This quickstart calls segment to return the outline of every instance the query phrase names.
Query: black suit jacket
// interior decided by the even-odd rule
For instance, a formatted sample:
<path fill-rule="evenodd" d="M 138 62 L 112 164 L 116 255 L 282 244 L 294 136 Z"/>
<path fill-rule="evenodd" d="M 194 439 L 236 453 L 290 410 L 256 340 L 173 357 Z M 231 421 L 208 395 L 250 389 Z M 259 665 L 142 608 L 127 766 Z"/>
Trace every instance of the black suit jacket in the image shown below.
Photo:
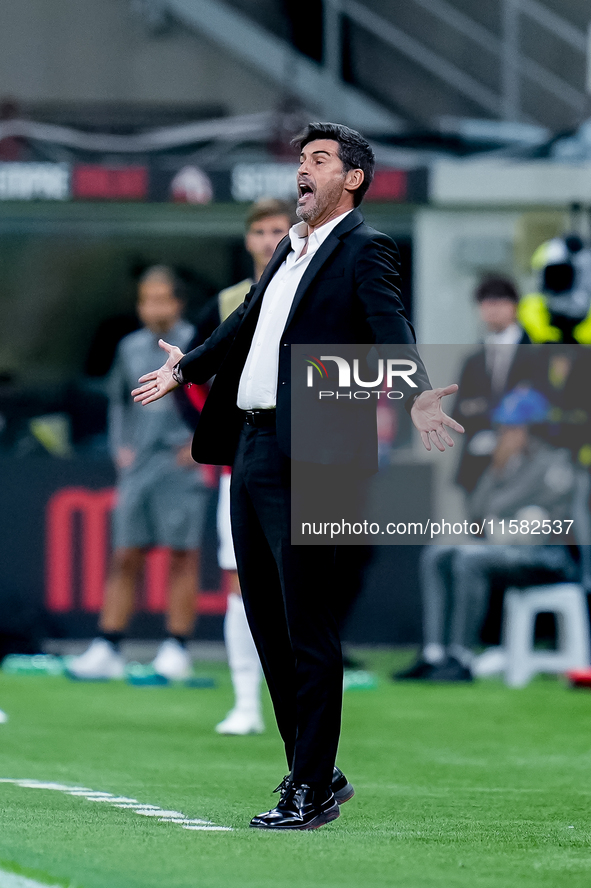
<path fill-rule="evenodd" d="M 367 226 L 359 210 L 353 210 L 333 230 L 315 253 L 298 286 L 280 343 L 276 415 L 278 443 L 282 451 L 293 458 L 330 463 L 345 463 L 356 457 L 377 469 L 377 441 L 374 422 L 372 431 L 361 440 L 347 442 L 338 429 L 335 437 L 328 410 L 314 419 L 323 427 L 309 427 L 308 439 L 313 441 L 316 434 L 325 442 L 322 458 L 293 452 L 291 437 L 291 344 L 415 343 L 414 330 L 404 313 L 398 290 L 398 251 L 391 239 Z M 215 379 L 201 415 L 193 443 L 193 456 L 199 463 L 232 464 L 244 417 L 236 404 L 239 381 L 252 341 L 266 287 L 291 250 L 291 241 L 287 236 L 280 243 L 258 284 L 253 286 L 240 307 L 222 323 L 206 341 L 183 358 L 179 364 L 185 380 L 200 384 L 215 375 Z M 415 377 L 418 383 L 417 392 L 431 387 L 427 375 L 421 364 Z"/>
<path fill-rule="evenodd" d="M 491 455 L 477 455 L 471 452 L 471 442 L 476 435 L 485 430 L 492 430 L 492 413 L 503 397 L 520 383 L 527 383 L 539 387 L 541 356 L 535 348 L 518 348 L 511 360 L 504 385 L 501 391 L 493 392 L 490 372 L 487 366 L 485 346 L 481 346 L 478 351 L 468 357 L 461 370 L 458 390 L 452 416 L 465 427 L 461 456 L 455 481 L 469 493 L 475 488 L 480 477 L 491 461 Z M 524 330 L 518 345 L 531 345 L 531 340 Z"/>

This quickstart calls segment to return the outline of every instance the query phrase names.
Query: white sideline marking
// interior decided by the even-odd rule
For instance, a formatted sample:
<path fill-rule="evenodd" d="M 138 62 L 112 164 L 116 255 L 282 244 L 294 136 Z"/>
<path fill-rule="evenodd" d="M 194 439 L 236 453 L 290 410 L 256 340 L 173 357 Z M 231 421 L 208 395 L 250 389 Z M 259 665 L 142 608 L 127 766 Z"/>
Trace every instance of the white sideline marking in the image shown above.
<path fill-rule="evenodd" d="M 41 883 L 33 879 L 1 870 L 0 871 L 0 888 L 61 888 L 61 886 L 53 885 L 49 885 L 46 883 Z"/>
<path fill-rule="evenodd" d="M 106 802 L 116 808 L 129 809 L 140 815 L 157 818 L 159 822 L 175 823 L 188 830 L 219 831 L 232 831 L 232 827 L 218 826 L 209 821 L 196 818 L 192 819 L 188 818 L 181 812 L 163 809 L 158 806 L 140 803 L 138 800 L 77 786 L 68 786 L 63 784 L 26 779 L 0 778 L 0 783 L 6 783 L 27 788 L 50 790 L 58 791 L 76 797 L 81 797 L 94 802 Z M 21 882 L 9 882 L 5 884 L 2 880 L 5 874 L 0 870 L 0 888 L 36 888 L 39 883 L 28 880 Z M 14 876 L 8 873 L 9 877 L 20 879 L 25 877 Z"/>

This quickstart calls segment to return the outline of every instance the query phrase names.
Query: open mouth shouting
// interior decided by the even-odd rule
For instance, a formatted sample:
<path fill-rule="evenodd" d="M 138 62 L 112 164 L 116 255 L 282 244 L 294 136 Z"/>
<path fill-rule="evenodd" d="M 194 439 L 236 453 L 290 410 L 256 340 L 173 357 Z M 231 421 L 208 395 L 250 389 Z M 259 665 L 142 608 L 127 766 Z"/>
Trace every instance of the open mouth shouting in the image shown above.
<path fill-rule="evenodd" d="M 307 180 L 299 179 L 298 182 L 298 207 L 302 208 L 309 204 L 314 194 L 314 187 Z"/>

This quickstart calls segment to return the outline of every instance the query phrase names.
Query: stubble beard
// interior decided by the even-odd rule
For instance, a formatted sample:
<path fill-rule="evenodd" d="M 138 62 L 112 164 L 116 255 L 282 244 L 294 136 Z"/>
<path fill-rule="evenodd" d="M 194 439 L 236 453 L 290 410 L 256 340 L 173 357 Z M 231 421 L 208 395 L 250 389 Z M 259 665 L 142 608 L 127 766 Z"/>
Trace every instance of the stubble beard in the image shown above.
<path fill-rule="evenodd" d="M 304 222 L 309 223 L 314 221 L 316 210 L 317 212 L 317 207 L 316 203 L 311 207 L 307 208 L 298 206 L 296 209 L 296 216 Z"/>
<path fill-rule="evenodd" d="M 342 194 L 342 185 L 335 182 L 322 193 L 317 192 L 313 192 L 314 200 L 309 207 L 297 206 L 296 211 L 296 215 L 305 223 L 314 225 L 314 224 L 334 202 L 335 208 Z"/>

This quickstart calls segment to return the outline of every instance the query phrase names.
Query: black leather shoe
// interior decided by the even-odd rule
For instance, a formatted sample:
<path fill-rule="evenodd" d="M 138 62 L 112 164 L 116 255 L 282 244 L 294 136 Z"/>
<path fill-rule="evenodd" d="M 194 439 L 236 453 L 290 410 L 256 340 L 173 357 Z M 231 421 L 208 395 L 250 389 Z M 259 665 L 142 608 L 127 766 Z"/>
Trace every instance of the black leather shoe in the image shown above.
<path fill-rule="evenodd" d="M 462 682 L 473 682 L 473 676 L 471 670 L 458 661 L 456 658 L 450 656 L 441 664 L 435 667 L 427 679 L 432 682 L 447 682 L 451 683 Z"/>
<path fill-rule="evenodd" d="M 411 666 L 404 670 L 394 673 L 392 677 L 394 681 L 421 680 L 428 680 L 436 667 L 419 657 Z"/>
<path fill-rule="evenodd" d="M 340 814 L 339 807 L 331 790 L 315 790 L 306 784 L 296 785 L 291 783 L 284 792 L 276 808 L 256 816 L 250 822 L 251 827 L 263 829 L 292 830 L 299 830 L 316 829 L 338 818 Z"/>
<path fill-rule="evenodd" d="M 341 770 L 335 766 L 333 770 L 333 777 L 331 785 L 331 789 L 338 804 L 341 805 L 349 800 L 354 796 L 355 792 L 353 787 Z"/>
<path fill-rule="evenodd" d="M 331 789 L 338 804 L 342 805 L 353 797 L 355 793 L 354 788 L 340 769 L 336 765 L 333 769 L 333 776 L 331 785 Z M 291 786 L 291 774 L 287 774 L 279 785 L 273 792 L 280 792 L 282 800 Z"/>

